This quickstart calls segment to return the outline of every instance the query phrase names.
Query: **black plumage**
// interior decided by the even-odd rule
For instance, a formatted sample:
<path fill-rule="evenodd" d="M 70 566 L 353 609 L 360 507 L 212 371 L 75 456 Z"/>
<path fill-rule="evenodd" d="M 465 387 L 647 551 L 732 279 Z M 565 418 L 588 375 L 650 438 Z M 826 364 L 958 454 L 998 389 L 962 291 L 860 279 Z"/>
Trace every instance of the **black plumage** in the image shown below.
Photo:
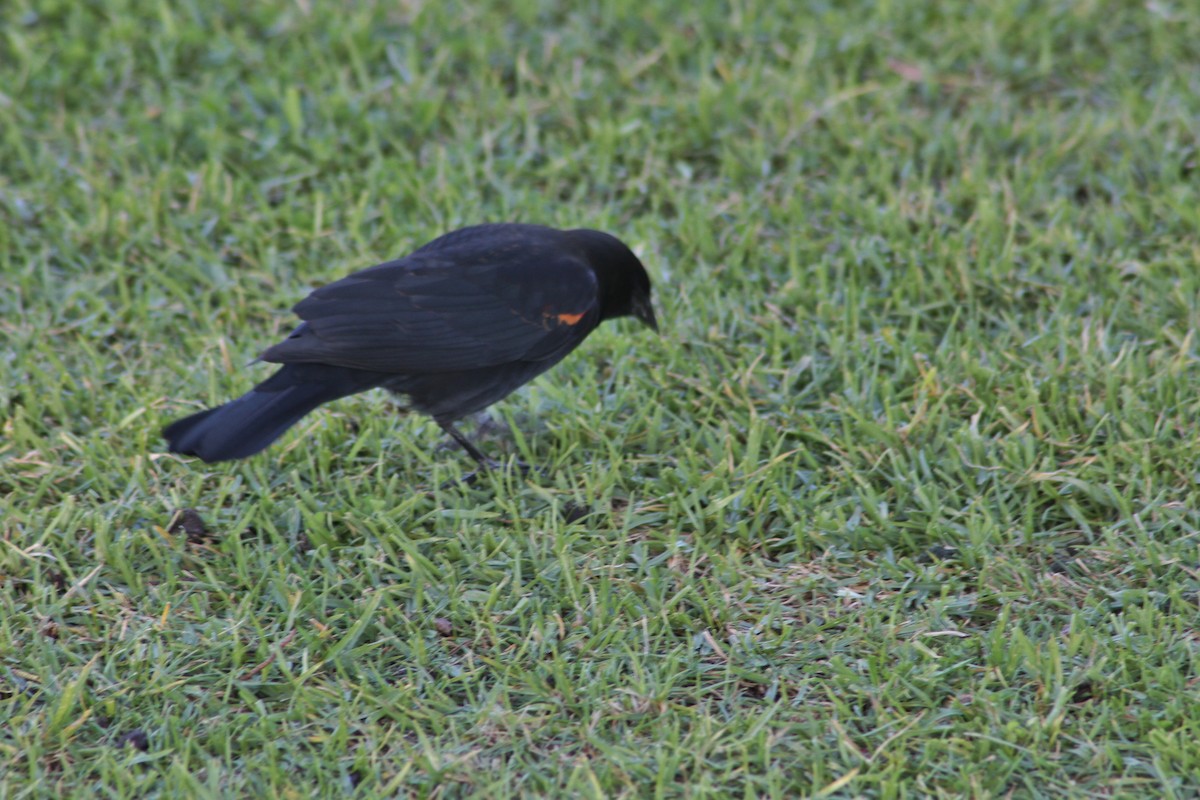
<path fill-rule="evenodd" d="M 163 431 L 171 450 L 213 462 L 249 456 L 262 450 L 313 409 L 326 402 L 378 386 L 408 397 L 412 407 L 431 416 L 483 466 L 489 460 L 452 426 L 455 420 L 489 406 L 545 371 L 571 352 L 604 320 L 631 315 L 656 330 L 649 277 L 639 259 L 616 237 L 594 230 L 561 230 L 526 224 L 490 224 L 466 228 L 441 236 L 406 257 L 365 269 L 316 290 L 293 308 L 303 322 L 283 341 L 265 350 L 260 359 L 284 366 L 241 398 L 174 422 Z"/>

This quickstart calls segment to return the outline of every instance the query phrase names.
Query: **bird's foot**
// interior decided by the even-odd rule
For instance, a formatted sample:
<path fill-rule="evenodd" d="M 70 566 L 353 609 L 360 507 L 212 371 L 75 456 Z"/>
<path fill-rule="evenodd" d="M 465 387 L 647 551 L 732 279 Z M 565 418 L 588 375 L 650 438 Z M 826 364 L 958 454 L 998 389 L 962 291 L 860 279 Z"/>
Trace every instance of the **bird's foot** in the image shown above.
<path fill-rule="evenodd" d="M 546 474 L 544 469 L 536 466 L 532 466 L 520 461 L 502 462 L 489 458 L 477 460 L 478 468 L 464 475 L 460 478 L 445 482 L 440 487 L 444 490 L 456 487 L 471 487 L 477 484 L 485 473 L 499 473 L 516 472 L 523 476 L 527 476 L 531 473 L 542 475 Z"/>

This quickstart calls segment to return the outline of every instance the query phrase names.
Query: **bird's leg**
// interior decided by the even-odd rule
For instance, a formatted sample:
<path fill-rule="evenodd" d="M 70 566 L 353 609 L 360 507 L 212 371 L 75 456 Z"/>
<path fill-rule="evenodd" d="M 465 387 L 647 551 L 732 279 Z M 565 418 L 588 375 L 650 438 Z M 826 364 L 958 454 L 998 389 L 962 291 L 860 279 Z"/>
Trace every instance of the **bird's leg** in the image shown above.
<path fill-rule="evenodd" d="M 500 464 L 486 456 L 477 448 L 460 432 L 455 428 L 451 422 L 445 422 L 438 420 L 439 426 L 461 446 L 479 465 L 481 469 L 488 470 L 497 468 Z"/>
<path fill-rule="evenodd" d="M 478 464 L 480 469 L 464 476 L 461 482 L 467 485 L 474 484 L 481 472 L 500 468 L 502 464 L 486 456 L 449 422 L 437 421 L 440 427 L 460 445 Z M 533 471 L 542 472 L 519 461 L 514 464 L 515 468 L 523 474 Z"/>

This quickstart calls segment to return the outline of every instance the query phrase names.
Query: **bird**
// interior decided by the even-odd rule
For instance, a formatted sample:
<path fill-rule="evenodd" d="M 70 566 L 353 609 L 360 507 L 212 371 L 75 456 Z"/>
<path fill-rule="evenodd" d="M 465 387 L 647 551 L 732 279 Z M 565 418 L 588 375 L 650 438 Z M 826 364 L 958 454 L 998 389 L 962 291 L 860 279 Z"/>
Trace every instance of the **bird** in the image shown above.
<path fill-rule="evenodd" d="M 408 398 L 410 407 L 429 416 L 484 470 L 498 466 L 455 427 L 456 422 L 497 402 L 561 361 L 604 321 L 631 316 L 657 333 L 650 278 L 642 262 L 621 240 L 608 233 L 587 229 L 562 230 L 534 224 L 492 223 L 471 226 L 443 234 L 404 257 L 363 269 L 317 289 L 291 309 L 302 322 L 283 340 L 262 352 L 257 360 L 282 365 L 271 376 L 237 399 L 177 420 L 162 430 L 171 452 L 213 463 L 249 457 L 265 449 L 312 410 L 333 400 L 378 387 Z"/>

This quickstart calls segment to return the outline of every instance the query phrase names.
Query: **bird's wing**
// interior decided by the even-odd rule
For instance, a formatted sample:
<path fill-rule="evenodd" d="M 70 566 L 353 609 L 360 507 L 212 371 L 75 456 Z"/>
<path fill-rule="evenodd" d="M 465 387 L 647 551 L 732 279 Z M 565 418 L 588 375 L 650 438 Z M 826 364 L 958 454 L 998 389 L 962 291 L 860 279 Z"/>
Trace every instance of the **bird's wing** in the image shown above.
<path fill-rule="evenodd" d="M 597 280 L 586 262 L 562 253 L 517 254 L 493 253 L 467 262 L 431 251 L 372 267 L 320 288 L 293 308 L 305 322 L 282 342 L 263 353 L 263 360 L 279 363 L 319 363 L 387 373 L 442 372 L 476 369 L 519 361 L 533 361 L 558 357 L 573 348 L 600 322 Z"/>

